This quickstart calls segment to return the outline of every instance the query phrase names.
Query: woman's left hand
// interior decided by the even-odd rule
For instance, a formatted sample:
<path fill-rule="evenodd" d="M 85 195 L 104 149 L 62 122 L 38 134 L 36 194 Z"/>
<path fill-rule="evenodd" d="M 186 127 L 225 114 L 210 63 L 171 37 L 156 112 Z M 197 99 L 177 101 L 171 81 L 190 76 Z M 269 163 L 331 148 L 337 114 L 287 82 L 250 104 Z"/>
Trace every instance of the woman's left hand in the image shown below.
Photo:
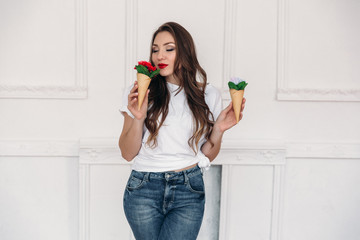
<path fill-rule="evenodd" d="M 214 128 L 218 129 L 219 131 L 224 132 L 237 124 L 236 119 L 235 113 L 234 111 L 232 102 L 230 102 L 230 103 L 220 114 L 214 125 Z M 243 116 L 243 111 L 245 107 L 246 98 L 243 98 L 242 105 L 240 113 L 240 117 L 239 119 L 241 120 Z"/>
<path fill-rule="evenodd" d="M 213 126 L 213 130 L 210 136 L 208 141 L 207 141 L 202 145 L 201 150 L 204 154 L 205 156 L 209 158 L 210 161 L 214 160 L 218 154 L 220 150 L 222 137 L 224 132 L 232 127 L 237 124 L 235 113 L 234 111 L 232 102 L 230 102 L 230 104 L 221 112 Z M 243 115 L 242 113 L 244 109 L 246 100 L 247 99 L 243 98 L 242 105 L 240 112 L 240 120 L 242 119 Z"/>

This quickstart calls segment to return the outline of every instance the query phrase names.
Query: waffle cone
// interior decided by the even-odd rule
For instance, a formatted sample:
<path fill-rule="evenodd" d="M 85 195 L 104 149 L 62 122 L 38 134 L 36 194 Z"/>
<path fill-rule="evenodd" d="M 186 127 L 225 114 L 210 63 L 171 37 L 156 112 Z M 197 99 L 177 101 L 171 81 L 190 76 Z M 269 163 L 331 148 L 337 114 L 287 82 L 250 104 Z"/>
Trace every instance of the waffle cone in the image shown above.
<path fill-rule="evenodd" d="M 240 114 L 241 108 L 244 92 L 244 90 L 240 90 L 230 89 L 230 93 L 234 110 L 236 118 L 236 121 L 239 122 L 240 118 Z"/>
<path fill-rule="evenodd" d="M 151 78 L 144 74 L 138 73 L 137 73 L 138 91 L 138 109 L 139 111 L 143 102 L 149 85 L 151 81 Z"/>

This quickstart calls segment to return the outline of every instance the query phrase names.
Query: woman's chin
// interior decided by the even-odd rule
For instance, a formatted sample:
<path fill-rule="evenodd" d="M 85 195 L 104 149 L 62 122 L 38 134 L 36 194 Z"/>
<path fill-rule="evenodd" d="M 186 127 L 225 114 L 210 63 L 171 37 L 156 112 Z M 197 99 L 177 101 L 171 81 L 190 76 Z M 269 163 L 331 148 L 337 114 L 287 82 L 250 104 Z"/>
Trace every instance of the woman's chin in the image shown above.
<path fill-rule="evenodd" d="M 169 73 L 168 73 L 164 71 L 162 72 L 161 70 L 159 74 L 163 77 L 165 77 L 169 76 Z"/>

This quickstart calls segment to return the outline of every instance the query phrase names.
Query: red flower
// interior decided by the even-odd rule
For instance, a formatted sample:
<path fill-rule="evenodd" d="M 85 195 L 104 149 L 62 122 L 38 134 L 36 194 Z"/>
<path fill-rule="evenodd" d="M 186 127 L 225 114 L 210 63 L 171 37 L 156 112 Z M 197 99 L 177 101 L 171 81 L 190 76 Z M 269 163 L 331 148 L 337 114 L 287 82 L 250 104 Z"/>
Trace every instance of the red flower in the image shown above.
<path fill-rule="evenodd" d="M 144 61 L 139 61 L 138 64 L 141 65 L 142 65 L 148 68 L 149 67 L 151 66 L 151 63 Z"/>
<path fill-rule="evenodd" d="M 155 71 L 156 69 L 156 67 L 152 66 L 152 64 L 146 61 L 139 61 L 138 64 L 141 65 L 145 66 L 149 71 L 150 72 Z M 133 68 L 136 69 L 136 68 L 137 67 Z"/>
<path fill-rule="evenodd" d="M 151 66 L 147 68 L 149 69 L 148 70 L 151 72 L 156 70 L 156 67 L 152 66 Z"/>

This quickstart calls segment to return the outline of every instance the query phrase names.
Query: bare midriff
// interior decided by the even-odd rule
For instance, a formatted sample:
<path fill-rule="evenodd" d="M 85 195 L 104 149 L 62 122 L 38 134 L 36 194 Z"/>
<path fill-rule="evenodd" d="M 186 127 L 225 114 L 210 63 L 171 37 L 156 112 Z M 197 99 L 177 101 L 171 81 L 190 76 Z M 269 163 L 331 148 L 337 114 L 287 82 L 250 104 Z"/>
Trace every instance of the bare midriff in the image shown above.
<path fill-rule="evenodd" d="M 197 164 L 198 163 L 194 164 L 190 166 L 180 169 L 176 170 L 173 171 L 175 172 L 179 172 L 195 167 Z"/>

